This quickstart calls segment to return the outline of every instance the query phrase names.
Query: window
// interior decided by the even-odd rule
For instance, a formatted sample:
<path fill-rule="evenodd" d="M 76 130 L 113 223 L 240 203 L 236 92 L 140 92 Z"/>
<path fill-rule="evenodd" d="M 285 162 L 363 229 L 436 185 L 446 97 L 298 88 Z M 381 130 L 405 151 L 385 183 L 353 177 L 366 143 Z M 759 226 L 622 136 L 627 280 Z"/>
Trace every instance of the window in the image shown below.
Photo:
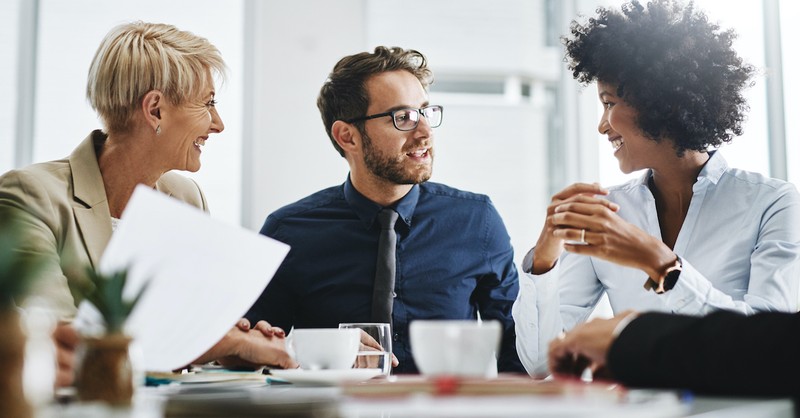
<path fill-rule="evenodd" d="M 17 103 L 17 92 L 18 36 L 20 28 L 19 19 L 21 1 L 27 0 L 7 0 L 0 2 L 0 16 L 8 16 L 14 18 L 4 19 L 4 24 L 0 26 L 0 39 L 4 39 L 0 44 L 0 56 L 6 57 L 4 65 L 0 65 L 0 91 L 6 92 L 0 103 L 0 174 L 14 167 L 14 163 L 17 115 L 16 111 Z"/>
<path fill-rule="evenodd" d="M 800 184 L 800 119 L 796 116 L 800 114 L 800 80 L 795 76 L 796 70 L 800 64 L 800 51 L 795 47 L 791 47 L 791 40 L 797 36 L 793 32 L 795 23 L 800 19 L 800 3 L 793 1 L 781 0 L 779 5 L 781 19 L 783 76 L 784 106 L 784 111 L 786 127 L 787 157 L 787 165 L 789 180 L 796 184 Z"/>

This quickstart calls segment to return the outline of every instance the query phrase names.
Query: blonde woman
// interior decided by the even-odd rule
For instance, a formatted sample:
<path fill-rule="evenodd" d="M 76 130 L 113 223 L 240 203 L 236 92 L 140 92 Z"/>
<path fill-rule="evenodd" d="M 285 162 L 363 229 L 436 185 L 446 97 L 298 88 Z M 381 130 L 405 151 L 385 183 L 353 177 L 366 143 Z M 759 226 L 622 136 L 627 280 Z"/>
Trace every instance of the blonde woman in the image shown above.
<path fill-rule="evenodd" d="M 174 172 L 179 169 L 194 172 L 200 169 L 202 149 L 211 136 L 224 131 L 224 124 L 216 108 L 214 76 L 224 77 L 225 64 L 217 48 L 205 39 L 170 25 L 136 22 L 121 25 L 111 30 L 99 46 L 89 71 L 86 94 L 89 102 L 102 121 L 104 129 L 91 132 L 67 158 L 33 165 L 6 173 L 0 179 L 0 206 L 19 209 L 33 237 L 21 250 L 39 254 L 46 260 L 46 268 L 38 287 L 39 293 L 45 295 L 65 318 L 74 315 L 77 302 L 70 291 L 82 277 L 86 265 L 96 266 L 135 187 L 144 184 L 206 211 L 208 207 L 203 193 L 195 182 Z M 250 331 L 248 323 L 242 321 L 239 327 L 234 327 L 222 341 L 198 361 L 234 357 L 246 362 L 291 367 L 295 364 L 286 353 L 281 331 L 269 336 L 259 330 Z"/>

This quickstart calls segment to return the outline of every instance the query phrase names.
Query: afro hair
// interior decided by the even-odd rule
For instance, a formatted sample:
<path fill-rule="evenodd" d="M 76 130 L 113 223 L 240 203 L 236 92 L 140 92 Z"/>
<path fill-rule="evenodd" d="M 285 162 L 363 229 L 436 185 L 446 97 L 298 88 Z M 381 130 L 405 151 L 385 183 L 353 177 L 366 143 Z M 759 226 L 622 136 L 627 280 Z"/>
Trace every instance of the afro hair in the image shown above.
<path fill-rule="evenodd" d="M 573 20 L 571 27 L 571 36 L 562 39 L 566 49 L 566 60 L 574 78 L 584 84 L 599 80 L 617 86 L 617 95 L 638 111 L 637 125 L 652 140 L 670 139 L 680 157 L 687 149 L 704 152 L 742 134 L 742 126 L 748 106 L 743 95 L 744 88 L 750 86 L 755 69 L 743 61 L 732 47 L 736 34 L 731 30 L 722 31 L 691 3 L 684 5 L 674 0 L 652 0 L 644 6 L 636 0 L 626 3 L 618 10 L 599 8 L 596 16 L 583 25 Z"/>

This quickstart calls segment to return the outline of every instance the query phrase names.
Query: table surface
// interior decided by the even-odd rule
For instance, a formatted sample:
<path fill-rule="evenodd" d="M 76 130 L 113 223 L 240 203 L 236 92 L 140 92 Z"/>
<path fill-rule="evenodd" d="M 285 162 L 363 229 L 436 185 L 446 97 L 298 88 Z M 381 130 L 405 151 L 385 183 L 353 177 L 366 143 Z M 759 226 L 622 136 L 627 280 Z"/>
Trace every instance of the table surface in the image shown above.
<path fill-rule="evenodd" d="M 137 389 L 132 408 L 113 408 L 97 403 L 50 404 L 37 408 L 36 418 L 106 417 L 135 418 L 218 416 L 248 416 L 369 418 L 398 417 L 521 417 L 542 416 L 569 417 L 739 417 L 794 417 L 794 406 L 791 399 L 773 399 L 685 397 L 674 391 L 646 390 L 625 390 L 622 397 L 619 390 L 604 390 L 596 385 L 588 391 L 562 393 L 557 395 L 491 395 L 479 396 L 418 394 L 407 396 L 347 396 L 341 387 L 307 387 L 291 385 L 270 385 L 263 382 L 248 380 L 197 384 L 177 384 Z"/>

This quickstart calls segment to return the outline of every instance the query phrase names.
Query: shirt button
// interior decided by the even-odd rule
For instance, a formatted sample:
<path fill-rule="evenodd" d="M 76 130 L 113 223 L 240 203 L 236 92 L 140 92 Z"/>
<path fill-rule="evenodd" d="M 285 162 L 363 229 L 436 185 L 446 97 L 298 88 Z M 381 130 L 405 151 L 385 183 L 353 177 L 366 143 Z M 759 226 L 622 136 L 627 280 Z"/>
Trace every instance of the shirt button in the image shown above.
<path fill-rule="evenodd" d="M 395 341 L 395 342 L 399 340 L 399 335 L 398 333 L 394 333 L 393 336 L 393 341 Z"/>

